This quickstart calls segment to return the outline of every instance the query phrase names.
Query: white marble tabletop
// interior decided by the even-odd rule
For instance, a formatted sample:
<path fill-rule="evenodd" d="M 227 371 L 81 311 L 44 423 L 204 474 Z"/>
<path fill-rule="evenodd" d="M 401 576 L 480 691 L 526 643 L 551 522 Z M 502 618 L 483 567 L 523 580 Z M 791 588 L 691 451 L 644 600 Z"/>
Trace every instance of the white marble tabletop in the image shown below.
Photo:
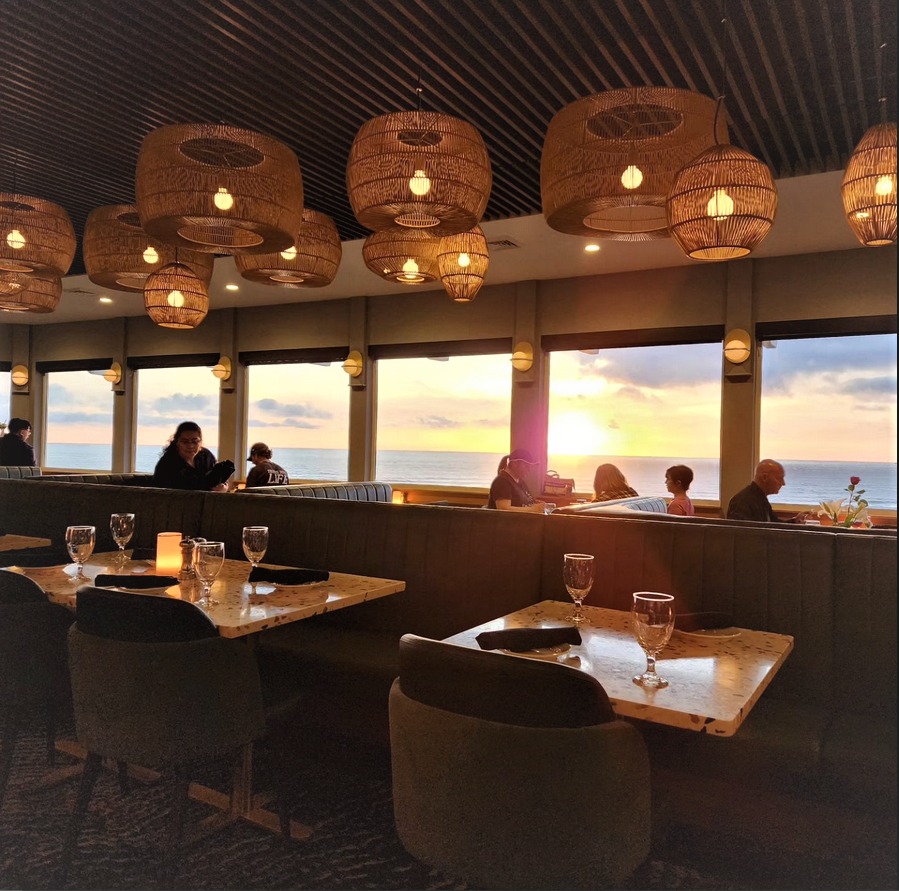
<path fill-rule="evenodd" d="M 332 572 L 328 581 L 291 588 L 276 588 L 270 584 L 259 583 L 255 587 L 247 582 L 251 566 L 247 561 L 227 559 L 212 588 L 212 596 L 219 604 L 203 608 L 224 637 L 241 637 L 273 627 L 393 594 L 406 589 L 403 581 Z M 49 567 L 6 567 L 32 579 L 44 590 L 52 601 L 74 608 L 78 583 L 73 581 L 74 564 Z M 123 564 L 116 562 L 117 553 L 94 554 L 85 564 L 84 571 L 90 582 L 100 573 L 145 575 L 155 573 L 154 561 L 128 561 Z M 200 596 L 199 582 L 177 584 L 154 594 L 145 593 L 137 596 L 164 596 L 196 602 Z M 262 563 L 273 568 L 286 568 Z"/>
<path fill-rule="evenodd" d="M 5 551 L 45 547 L 49 546 L 52 542 L 49 538 L 12 534 L 0 535 L 0 552 Z"/>
<path fill-rule="evenodd" d="M 580 625 L 581 644 L 556 657 L 559 662 L 589 673 L 602 683 L 617 714 L 718 736 L 733 736 L 794 647 L 792 636 L 735 628 L 729 630 L 737 636 L 722 638 L 693 636 L 676 630 L 657 660 L 657 672 L 670 682 L 667 688 L 652 690 L 634 684 L 632 678 L 644 670 L 647 658 L 631 632 L 629 612 L 584 606 L 587 621 Z M 483 631 L 520 627 L 554 627 L 572 624 L 564 619 L 571 614 L 572 605 L 559 601 L 545 601 L 447 638 L 446 642 L 477 648 L 476 635 Z"/>

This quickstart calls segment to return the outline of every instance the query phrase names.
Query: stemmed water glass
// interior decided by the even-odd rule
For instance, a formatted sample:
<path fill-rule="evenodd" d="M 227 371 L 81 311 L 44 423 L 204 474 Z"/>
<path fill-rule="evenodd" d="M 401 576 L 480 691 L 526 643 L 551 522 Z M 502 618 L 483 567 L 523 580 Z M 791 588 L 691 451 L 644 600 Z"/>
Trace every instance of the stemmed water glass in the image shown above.
<path fill-rule="evenodd" d="M 125 547 L 133 536 L 135 523 L 135 514 L 131 513 L 113 513 L 110 518 L 110 530 L 112 537 L 119 549 L 119 553 L 116 559 L 119 564 L 126 562 Z"/>
<path fill-rule="evenodd" d="M 242 532 L 242 543 L 244 554 L 250 563 L 252 568 L 255 569 L 263 558 L 266 552 L 268 545 L 268 538 L 269 530 L 267 526 L 245 526 Z"/>
<path fill-rule="evenodd" d="M 224 542 L 218 541 L 200 541 L 195 543 L 194 560 L 194 566 L 197 577 L 201 583 L 201 597 L 197 602 L 201 605 L 209 607 L 220 603 L 211 597 L 211 587 L 222 568 L 225 556 Z"/>
<path fill-rule="evenodd" d="M 571 621 L 577 626 L 585 620 L 582 610 L 583 601 L 588 596 L 593 584 L 595 559 L 593 555 L 573 553 L 564 554 L 563 565 L 563 582 L 575 605 L 574 614 L 565 617 L 566 621 Z"/>
<path fill-rule="evenodd" d="M 95 545 L 96 535 L 95 526 L 70 526 L 66 528 L 65 539 L 68 552 L 76 566 L 76 572 L 70 581 L 77 582 L 89 582 L 83 571 L 83 563 L 92 555 Z"/>
<path fill-rule="evenodd" d="M 645 672 L 632 678 L 634 683 L 644 687 L 656 689 L 668 687 L 668 681 L 657 674 L 655 666 L 657 656 L 669 641 L 674 627 L 673 595 L 651 592 L 634 592 L 631 616 L 633 633 L 646 655 L 647 663 Z"/>

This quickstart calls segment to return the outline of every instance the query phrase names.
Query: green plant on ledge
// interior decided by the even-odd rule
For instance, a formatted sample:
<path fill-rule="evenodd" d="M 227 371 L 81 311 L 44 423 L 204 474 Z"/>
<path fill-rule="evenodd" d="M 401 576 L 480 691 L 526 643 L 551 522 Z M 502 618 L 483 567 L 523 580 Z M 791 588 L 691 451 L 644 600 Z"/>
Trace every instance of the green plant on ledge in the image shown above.
<path fill-rule="evenodd" d="M 872 523 L 868 513 L 868 501 L 861 497 L 865 493 L 865 489 L 856 489 L 860 482 L 860 477 L 852 476 L 848 485 L 845 490 L 848 494 L 848 499 L 844 497 L 828 502 L 821 502 L 821 506 L 818 512 L 818 516 L 830 518 L 832 525 L 841 527 L 864 526 L 870 527 Z"/>

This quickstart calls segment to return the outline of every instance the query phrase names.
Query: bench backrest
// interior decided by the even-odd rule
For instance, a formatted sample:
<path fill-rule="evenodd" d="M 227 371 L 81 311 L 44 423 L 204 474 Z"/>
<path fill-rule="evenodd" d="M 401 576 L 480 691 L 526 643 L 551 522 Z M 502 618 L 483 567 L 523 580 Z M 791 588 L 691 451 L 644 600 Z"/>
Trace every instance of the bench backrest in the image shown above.
<path fill-rule="evenodd" d="M 42 473 L 42 468 L 38 467 L 20 466 L 10 466 L 0 465 L 0 479 L 13 479 L 34 478 L 41 477 Z"/>
<path fill-rule="evenodd" d="M 240 494 L 261 494 L 311 498 L 319 498 L 371 502 L 392 502 L 392 487 L 389 483 L 374 481 L 369 482 L 346 482 L 303 484 L 292 484 L 276 486 L 252 487 L 239 490 Z"/>
<path fill-rule="evenodd" d="M 637 511 L 663 514 L 667 512 L 668 501 L 663 496 L 634 496 L 626 498 L 616 499 L 602 502 L 590 502 L 573 504 L 556 509 L 555 513 L 589 515 L 618 510 Z"/>

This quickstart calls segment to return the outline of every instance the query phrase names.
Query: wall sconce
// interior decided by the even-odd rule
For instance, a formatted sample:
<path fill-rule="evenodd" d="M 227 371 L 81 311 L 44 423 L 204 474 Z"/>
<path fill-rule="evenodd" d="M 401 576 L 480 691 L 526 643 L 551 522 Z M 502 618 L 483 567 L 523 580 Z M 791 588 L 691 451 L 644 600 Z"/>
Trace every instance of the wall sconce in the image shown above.
<path fill-rule="evenodd" d="M 30 381 L 29 372 L 27 367 L 21 364 L 13 367 L 11 371 L 11 380 L 14 385 L 18 387 L 26 387 Z"/>
<path fill-rule="evenodd" d="M 212 374 L 218 379 L 222 381 L 227 381 L 231 378 L 232 370 L 232 364 L 230 358 L 226 356 L 220 356 L 218 363 L 211 368 Z"/>
<path fill-rule="evenodd" d="M 364 364 L 363 357 L 359 351 L 353 350 L 347 356 L 342 365 L 343 370 L 352 378 L 356 378 L 360 377 L 364 369 Z"/>
<path fill-rule="evenodd" d="M 728 362 L 737 365 L 742 364 L 750 358 L 751 354 L 752 339 L 748 331 L 741 329 L 734 329 L 726 335 L 723 349 L 724 355 Z"/>
<path fill-rule="evenodd" d="M 511 359 L 512 366 L 516 371 L 523 372 L 529 371 L 533 364 L 534 355 L 532 344 L 525 342 L 520 342 L 515 347 Z"/>
<path fill-rule="evenodd" d="M 121 364 L 117 362 L 113 362 L 109 368 L 103 371 L 102 375 L 105 380 L 114 386 L 118 384 L 122 381 L 122 368 Z"/>

